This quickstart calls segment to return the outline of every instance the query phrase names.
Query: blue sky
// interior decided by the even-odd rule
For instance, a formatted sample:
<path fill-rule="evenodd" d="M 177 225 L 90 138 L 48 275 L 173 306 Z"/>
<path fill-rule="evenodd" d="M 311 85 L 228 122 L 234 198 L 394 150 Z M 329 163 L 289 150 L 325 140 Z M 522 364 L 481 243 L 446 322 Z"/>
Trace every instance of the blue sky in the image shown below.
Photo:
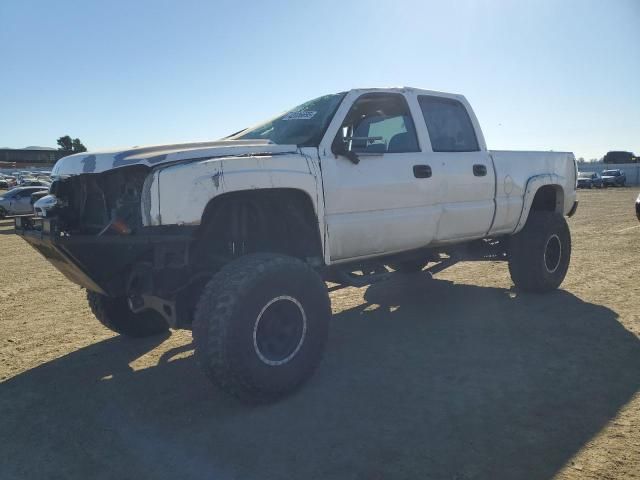
<path fill-rule="evenodd" d="M 248 126 L 321 94 L 367 86 L 409 86 L 462 93 L 470 100 L 482 125 L 488 145 L 493 149 L 570 150 L 585 158 L 600 157 L 610 149 L 632 150 L 640 155 L 640 0 L 580 1 L 378 1 L 143 1 L 1 0 L 0 5 L 0 147 L 55 146 L 55 138 L 65 134 L 78 137 L 92 150 L 110 147 L 214 139 Z"/>

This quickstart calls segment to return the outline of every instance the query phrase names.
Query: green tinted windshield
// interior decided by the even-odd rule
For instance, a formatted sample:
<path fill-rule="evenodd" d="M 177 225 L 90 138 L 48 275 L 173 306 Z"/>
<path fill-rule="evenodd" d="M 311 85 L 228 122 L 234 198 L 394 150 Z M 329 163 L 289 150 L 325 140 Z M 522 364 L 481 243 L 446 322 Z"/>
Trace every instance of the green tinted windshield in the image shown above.
<path fill-rule="evenodd" d="M 344 93 L 326 95 L 307 102 L 287 112 L 272 120 L 250 129 L 245 130 L 230 138 L 231 140 L 258 139 L 269 140 L 277 144 L 285 145 L 312 146 L 318 146 L 332 118 L 345 95 Z"/>

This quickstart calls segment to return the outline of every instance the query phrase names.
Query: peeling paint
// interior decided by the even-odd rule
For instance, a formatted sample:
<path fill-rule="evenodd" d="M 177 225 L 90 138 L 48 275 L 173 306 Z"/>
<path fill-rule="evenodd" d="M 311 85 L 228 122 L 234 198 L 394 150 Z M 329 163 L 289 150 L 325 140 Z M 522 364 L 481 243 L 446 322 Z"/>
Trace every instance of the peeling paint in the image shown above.
<path fill-rule="evenodd" d="M 169 147 L 155 146 L 149 147 L 141 147 L 128 150 L 118 153 L 113 156 L 114 161 L 112 166 L 113 168 L 126 165 L 138 163 L 138 161 L 129 159 L 128 157 L 136 155 L 141 155 L 154 152 L 161 148 L 167 148 Z M 167 154 L 163 154 L 147 158 L 147 162 L 151 164 L 160 162 L 166 159 Z"/>
<path fill-rule="evenodd" d="M 126 160 L 126 157 L 135 153 L 136 153 L 136 150 L 127 150 L 129 151 L 124 151 L 115 155 L 114 156 L 114 160 L 112 166 L 113 168 L 117 167 L 127 165 L 131 163 Z"/>
<path fill-rule="evenodd" d="M 92 173 L 95 171 L 96 167 L 96 155 L 88 155 L 81 160 L 82 166 L 82 172 L 85 173 Z"/>
<path fill-rule="evenodd" d="M 223 172 L 222 169 L 218 171 L 212 176 L 212 180 L 217 190 L 220 186 L 220 183 L 223 176 Z"/>
<path fill-rule="evenodd" d="M 149 164 L 153 164 L 165 161 L 168 155 L 166 154 L 160 154 L 162 155 L 152 156 L 154 157 L 149 157 L 147 161 Z"/>

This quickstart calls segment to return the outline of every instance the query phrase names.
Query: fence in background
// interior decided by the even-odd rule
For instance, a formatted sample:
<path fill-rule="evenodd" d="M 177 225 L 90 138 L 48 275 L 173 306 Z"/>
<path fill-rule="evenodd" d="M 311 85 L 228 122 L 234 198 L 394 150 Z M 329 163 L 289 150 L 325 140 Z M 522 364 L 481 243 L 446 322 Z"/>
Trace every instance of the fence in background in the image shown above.
<path fill-rule="evenodd" d="M 596 172 L 601 174 L 603 170 L 619 169 L 625 172 L 626 176 L 626 183 L 629 185 L 640 185 L 640 163 L 615 164 L 593 163 L 584 163 L 578 165 L 578 170 L 582 172 Z"/>

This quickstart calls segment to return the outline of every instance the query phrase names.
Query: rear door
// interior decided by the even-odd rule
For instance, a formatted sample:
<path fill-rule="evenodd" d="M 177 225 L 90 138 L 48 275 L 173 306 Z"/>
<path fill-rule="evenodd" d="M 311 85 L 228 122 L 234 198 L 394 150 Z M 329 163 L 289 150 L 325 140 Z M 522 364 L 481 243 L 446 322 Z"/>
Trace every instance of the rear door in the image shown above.
<path fill-rule="evenodd" d="M 465 105 L 459 99 L 432 95 L 418 95 L 418 102 L 431 144 L 430 162 L 435 172 L 439 173 L 439 201 L 442 211 L 436 234 L 436 241 L 458 240 L 483 237 L 489 231 L 493 218 L 495 207 L 495 175 L 493 162 L 488 152 L 480 144 L 473 122 Z"/>

